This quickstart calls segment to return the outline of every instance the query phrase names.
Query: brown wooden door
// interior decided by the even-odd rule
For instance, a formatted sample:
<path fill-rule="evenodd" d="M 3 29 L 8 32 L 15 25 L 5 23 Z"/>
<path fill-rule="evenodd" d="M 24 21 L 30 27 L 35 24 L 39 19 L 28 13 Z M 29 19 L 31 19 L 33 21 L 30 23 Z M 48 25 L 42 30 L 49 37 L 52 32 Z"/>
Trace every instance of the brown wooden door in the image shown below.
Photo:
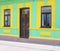
<path fill-rule="evenodd" d="M 29 38 L 29 8 L 21 8 L 20 11 L 20 38 Z"/>

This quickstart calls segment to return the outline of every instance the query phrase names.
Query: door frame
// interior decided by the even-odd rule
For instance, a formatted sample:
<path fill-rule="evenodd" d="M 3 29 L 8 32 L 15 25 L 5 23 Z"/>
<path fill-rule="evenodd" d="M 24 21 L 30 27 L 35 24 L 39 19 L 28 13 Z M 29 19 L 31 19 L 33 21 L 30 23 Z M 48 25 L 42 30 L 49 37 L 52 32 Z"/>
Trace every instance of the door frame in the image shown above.
<path fill-rule="evenodd" d="M 21 9 L 29 9 L 29 20 L 30 18 L 30 8 L 28 7 L 21 7 L 23 8 L 19 8 L 19 15 L 20 13 L 19 18 L 19 30 L 20 28 L 19 33 L 19 38 L 21 38 L 20 34 L 21 36 Z M 28 35 L 28 37 L 27 40 L 29 37 Z M 30 22 L 29 21 L 29 23 L 30 23 Z M 30 26 L 30 25 L 29 24 L 29 26 Z"/>

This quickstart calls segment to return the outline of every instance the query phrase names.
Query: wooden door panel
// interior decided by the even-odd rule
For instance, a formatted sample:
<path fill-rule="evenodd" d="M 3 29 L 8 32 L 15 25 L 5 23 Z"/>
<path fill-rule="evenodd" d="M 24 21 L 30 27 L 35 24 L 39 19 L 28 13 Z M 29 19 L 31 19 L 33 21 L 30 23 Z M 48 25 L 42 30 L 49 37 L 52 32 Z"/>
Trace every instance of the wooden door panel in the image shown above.
<path fill-rule="evenodd" d="M 20 37 L 23 38 L 28 38 L 29 36 L 29 8 L 23 8 L 19 10 L 21 11 L 20 13 L 21 17 L 20 15 Z"/>

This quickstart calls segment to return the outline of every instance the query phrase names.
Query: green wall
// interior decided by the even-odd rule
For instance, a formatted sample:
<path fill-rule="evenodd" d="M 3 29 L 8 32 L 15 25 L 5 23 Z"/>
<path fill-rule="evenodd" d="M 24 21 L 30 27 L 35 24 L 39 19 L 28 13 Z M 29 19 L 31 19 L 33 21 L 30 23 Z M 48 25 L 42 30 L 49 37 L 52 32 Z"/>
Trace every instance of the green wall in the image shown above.
<path fill-rule="evenodd" d="M 0 3 L 1 4 L 7 4 L 18 3 L 30 2 L 39 1 L 43 1 L 41 0 L 1 0 Z"/>
<path fill-rule="evenodd" d="M 60 20 L 60 0 L 56 0 L 56 28 L 60 28 L 60 22 L 59 24 Z"/>
<path fill-rule="evenodd" d="M 31 37 L 42 38 L 56 38 L 60 39 L 60 31 L 56 30 L 30 30 L 30 35 Z M 41 32 L 50 32 L 51 35 L 49 36 L 41 36 Z"/>
<path fill-rule="evenodd" d="M 13 11 L 13 15 L 12 20 L 13 18 L 12 23 L 13 21 L 13 27 L 16 27 L 17 25 L 17 4 L 13 4 L 13 9 L 12 7 Z"/>
<path fill-rule="evenodd" d="M 25 2 L 31 2 L 32 1 L 32 28 L 36 28 L 36 10 L 37 8 L 36 7 L 37 7 L 37 2 L 36 1 L 42 1 L 42 0 L 13 0 L 13 1 L 12 0 L 9 0 L 9 1 L 7 0 L 6 2 L 5 1 L 2 1 L 0 2 L 0 26 L 2 23 L 1 21 L 3 20 L 1 18 L 2 18 L 2 14 L 1 13 L 2 13 L 2 8 L 1 7 L 2 7 L 2 5 L 4 5 L 5 4 L 7 9 L 8 8 L 8 4 L 12 4 L 13 5 L 13 16 L 12 18 L 13 20 L 12 23 L 13 23 L 13 26 L 14 28 L 0 28 L 0 34 L 11 34 L 12 35 L 12 34 L 18 36 L 19 32 L 18 28 L 16 28 L 17 27 L 17 3 L 22 3 L 24 8 L 26 6 L 26 3 Z M 60 38 L 60 30 L 36 30 L 36 29 L 34 29 L 32 30 L 32 29 L 30 29 L 30 36 L 32 36 L 32 37 L 38 37 L 41 38 L 42 37 L 42 38 L 58 38 L 58 39 Z M 59 21 L 60 21 L 60 7 L 59 6 L 60 5 L 60 0 L 56 0 L 56 21 L 55 21 L 56 23 L 55 23 L 55 28 L 60 28 L 60 24 Z M 50 32 L 51 34 L 50 36 L 42 36 L 40 35 L 41 32 Z M 49 4 L 47 2 L 48 0 L 44 0 L 44 5 L 46 6 L 47 5 Z M 10 33 L 5 33 L 4 30 L 10 30 Z M 53 8 L 52 9 L 53 9 Z M 16 28 L 16 29 L 15 28 Z"/>
<path fill-rule="evenodd" d="M 58 30 L 35 30 L 37 29 L 33 30 L 35 29 L 30 30 L 30 36 L 34 38 L 34 37 L 39 38 L 51 38 L 60 39 L 60 29 L 59 31 L 60 27 L 60 22 L 59 24 L 60 20 L 60 5 L 59 7 L 60 3 L 60 0 L 56 0 L 56 12 L 55 21 L 56 19 L 55 24 L 55 29 L 56 29 Z M 49 36 L 43 36 L 39 35 L 42 33 L 40 32 L 50 32 L 51 35 Z M 44 0 L 44 4 L 45 6 L 49 4 L 48 3 L 47 4 L 48 0 Z M 53 8 L 52 7 L 52 9 L 53 9 Z M 59 29 L 57 29 L 57 28 L 58 28 Z"/>
<path fill-rule="evenodd" d="M 2 5 L 0 5 L 0 34 L 3 34 L 14 35 L 18 36 L 19 34 L 17 26 L 17 14 L 16 16 L 17 10 L 17 4 L 14 3 L 13 6 L 12 10 L 13 8 L 13 15 L 12 20 L 13 18 L 12 22 L 13 26 L 12 28 L 10 27 L 3 27 L 5 26 L 1 24 L 3 24 L 2 19 Z M 6 8 L 7 10 L 8 8 L 8 4 L 5 4 Z M 4 30 L 9 30 L 11 32 L 4 32 Z M 1 25 L 2 25 L 2 26 L 1 27 Z"/>
<path fill-rule="evenodd" d="M 32 2 L 32 27 L 35 28 L 36 28 L 36 8 L 37 2 Z"/>

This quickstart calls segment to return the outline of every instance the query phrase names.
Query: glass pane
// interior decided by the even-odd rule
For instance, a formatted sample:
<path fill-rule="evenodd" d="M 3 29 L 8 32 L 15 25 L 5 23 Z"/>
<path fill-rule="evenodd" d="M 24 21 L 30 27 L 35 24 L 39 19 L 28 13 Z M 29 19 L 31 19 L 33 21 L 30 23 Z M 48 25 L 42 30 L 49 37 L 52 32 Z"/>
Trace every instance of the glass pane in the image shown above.
<path fill-rule="evenodd" d="M 5 16 L 5 21 L 7 21 L 7 16 Z"/>
<path fill-rule="evenodd" d="M 8 25 L 10 25 L 10 16 L 8 16 Z"/>
<path fill-rule="evenodd" d="M 45 26 L 46 24 L 46 14 L 42 14 L 42 26 Z"/>
<path fill-rule="evenodd" d="M 29 14 L 29 9 L 23 9 L 22 12 L 22 14 Z"/>
<path fill-rule="evenodd" d="M 7 21 L 5 21 L 5 27 L 7 25 Z"/>
<path fill-rule="evenodd" d="M 47 14 L 47 25 L 50 26 L 51 26 L 51 14 Z"/>
<path fill-rule="evenodd" d="M 8 10 L 5 10 L 5 15 L 6 15 L 10 14 L 10 10 L 6 9 Z"/>
<path fill-rule="evenodd" d="M 51 12 L 51 7 L 42 7 L 42 13 L 49 12 Z"/>

